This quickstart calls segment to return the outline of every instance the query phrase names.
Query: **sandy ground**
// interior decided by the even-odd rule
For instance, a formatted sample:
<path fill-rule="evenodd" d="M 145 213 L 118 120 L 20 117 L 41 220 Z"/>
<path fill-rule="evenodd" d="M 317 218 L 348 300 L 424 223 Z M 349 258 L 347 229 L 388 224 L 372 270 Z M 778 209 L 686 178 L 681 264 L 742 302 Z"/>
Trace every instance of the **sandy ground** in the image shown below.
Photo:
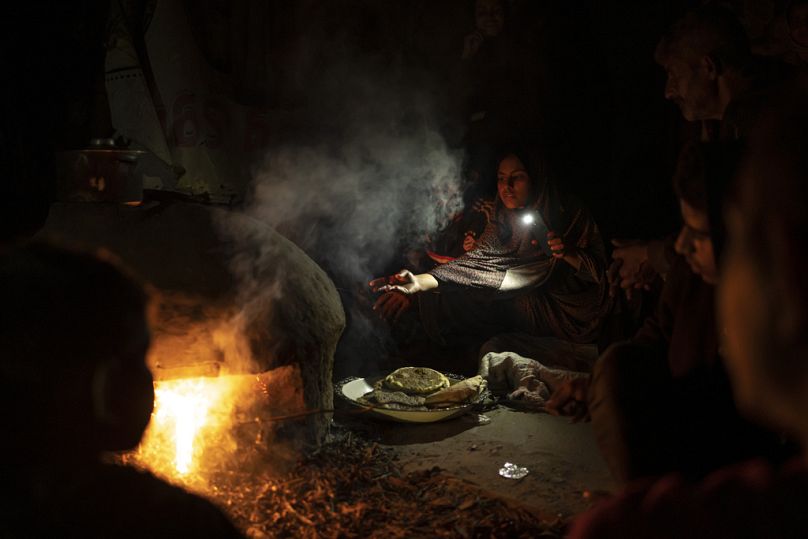
<path fill-rule="evenodd" d="M 568 420 L 541 413 L 524 412 L 499 407 L 483 414 L 491 421 L 478 419 L 478 414 L 468 415 L 440 423 L 408 424 L 389 422 L 370 418 L 356 419 L 349 422 L 349 427 L 372 437 L 396 453 L 406 472 L 437 467 L 454 476 L 537 509 L 542 515 L 551 518 L 557 515 L 567 517 L 586 509 L 593 499 L 614 489 L 615 485 L 597 449 L 591 427 L 588 423 L 571 424 Z M 506 461 L 527 468 L 530 472 L 521 479 L 507 479 L 498 474 Z"/>

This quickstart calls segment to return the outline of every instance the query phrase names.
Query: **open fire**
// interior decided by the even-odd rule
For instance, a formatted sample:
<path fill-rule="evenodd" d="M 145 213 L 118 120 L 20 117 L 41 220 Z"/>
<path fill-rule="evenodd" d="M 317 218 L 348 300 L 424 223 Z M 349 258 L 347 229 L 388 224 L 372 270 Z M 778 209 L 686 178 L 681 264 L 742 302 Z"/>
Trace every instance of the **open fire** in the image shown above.
<path fill-rule="evenodd" d="M 273 537 L 375 536 L 496 537 L 533 536 L 560 538 L 564 524 L 560 521 L 546 522 L 529 509 L 496 498 L 465 481 L 453 479 L 435 469 L 404 475 L 392 453 L 342 428 L 313 454 L 299 454 L 294 467 L 280 474 L 276 459 L 267 458 L 268 446 L 276 449 L 284 443 L 269 443 L 274 431 L 267 429 L 271 387 L 273 409 L 291 413 L 301 405 L 293 388 L 297 375 L 293 367 L 260 374 L 181 378 L 158 381 L 155 385 L 155 411 L 139 448 L 123 456 L 122 462 L 149 470 L 165 479 L 207 497 L 224 509 L 236 525 L 250 537 L 264 538 Z"/>
<path fill-rule="evenodd" d="M 204 384 L 198 380 L 183 380 L 176 383 L 171 387 L 159 387 L 156 391 L 156 401 L 158 408 L 154 418 L 155 422 L 155 430 L 173 433 L 174 468 L 178 474 L 185 475 L 189 473 L 193 462 L 194 450 L 194 443 L 199 432 L 207 423 L 210 408 L 214 400 L 205 395 Z"/>
<path fill-rule="evenodd" d="M 147 469 L 171 482 L 197 490 L 204 490 L 211 474 L 228 469 L 245 456 L 243 451 L 245 443 L 255 446 L 263 436 L 259 418 L 248 416 L 256 400 L 266 399 L 266 387 L 257 376 L 232 375 L 228 376 L 185 378 L 155 382 L 155 404 L 151 421 L 139 446 L 133 451 L 123 456 L 123 462 Z"/>

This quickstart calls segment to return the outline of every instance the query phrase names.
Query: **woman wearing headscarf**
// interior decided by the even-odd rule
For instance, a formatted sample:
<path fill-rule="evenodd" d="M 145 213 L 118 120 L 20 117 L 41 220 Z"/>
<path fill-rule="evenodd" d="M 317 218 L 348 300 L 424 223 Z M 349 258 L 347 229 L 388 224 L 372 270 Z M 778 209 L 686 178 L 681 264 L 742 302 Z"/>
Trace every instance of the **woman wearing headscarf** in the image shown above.
<path fill-rule="evenodd" d="M 588 212 L 574 197 L 560 193 L 553 181 L 545 160 L 535 152 L 513 149 L 503 153 L 497 168 L 497 199 L 494 218 L 486 227 L 475 248 L 456 259 L 420 275 L 404 270 L 391 277 L 373 280 L 370 284 L 374 291 L 384 292 L 374 306 L 384 318 L 396 318 L 411 305 L 411 295 L 417 294 L 422 324 L 429 337 L 441 343 L 468 336 L 483 337 L 505 332 L 515 332 L 554 337 L 577 343 L 593 342 L 597 339 L 601 319 L 610 306 L 607 283 L 605 278 L 606 258 L 605 248 L 597 226 Z"/>

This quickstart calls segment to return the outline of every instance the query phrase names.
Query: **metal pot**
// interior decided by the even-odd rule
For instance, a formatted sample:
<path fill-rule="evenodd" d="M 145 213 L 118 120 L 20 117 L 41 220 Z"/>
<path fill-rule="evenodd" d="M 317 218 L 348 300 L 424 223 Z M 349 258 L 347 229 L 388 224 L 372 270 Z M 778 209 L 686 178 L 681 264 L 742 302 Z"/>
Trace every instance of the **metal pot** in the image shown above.
<path fill-rule="evenodd" d="M 136 172 L 138 158 L 147 152 L 140 150 L 134 150 L 118 148 L 112 139 L 92 139 L 90 144 L 86 149 L 60 152 L 56 153 L 57 179 L 57 199 L 62 202 L 100 202 L 137 203 L 142 201 L 143 189 L 142 175 Z"/>

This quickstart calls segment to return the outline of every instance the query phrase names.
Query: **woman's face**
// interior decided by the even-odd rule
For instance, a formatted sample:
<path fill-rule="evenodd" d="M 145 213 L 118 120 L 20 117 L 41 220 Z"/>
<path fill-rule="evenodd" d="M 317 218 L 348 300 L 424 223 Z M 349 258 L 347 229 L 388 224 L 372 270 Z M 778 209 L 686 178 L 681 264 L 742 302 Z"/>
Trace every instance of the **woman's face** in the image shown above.
<path fill-rule="evenodd" d="M 675 243 L 675 249 L 677 253 L 685 257 L 693 272 L 701 276 L 707 284 L 717 284 L 717 271 L 712 241 L 710 233 L 709 220 L 706 212 L 694 208 L 684 200 L 680 200 L 681 213 L 684 223 Z"/>
<path fill-rule="evenodd" d="M 488 38 L 496 37 L 502 31 L 504 24 L 504 12 L 501 4 L 499 0 L 477 0 L 475 7 L 475 11 L 476 27 Z"/>
<path fill-rule="evenodd" d="M 497 175 L 498 181 L 498 195 L 504 206 L 509 209 L 516 209 L 525 207 L 530 199 L 531 183 L 531 179 L 528 175 L 525 166 L 517 156 L 511 154 L 505 157 L 499 164 Z"/>

